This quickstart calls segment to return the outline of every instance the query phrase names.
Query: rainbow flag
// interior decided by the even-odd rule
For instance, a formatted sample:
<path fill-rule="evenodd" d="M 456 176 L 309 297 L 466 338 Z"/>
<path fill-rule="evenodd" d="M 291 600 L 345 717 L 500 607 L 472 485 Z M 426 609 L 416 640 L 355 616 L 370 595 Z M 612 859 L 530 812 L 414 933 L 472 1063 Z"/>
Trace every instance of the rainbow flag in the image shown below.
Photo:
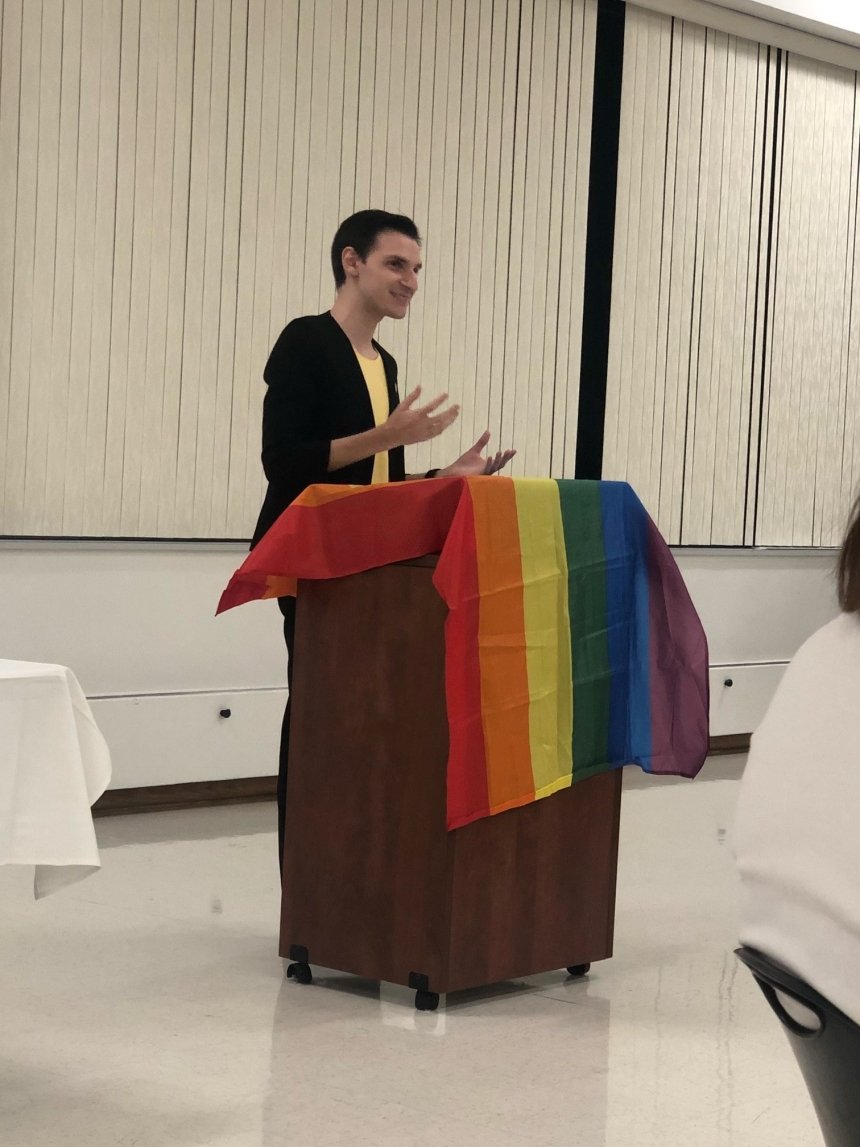
<path fill-rule="evenodd" d="M 315 486 L 304 492 L 283 514 L 234 575 L 221 597 L 218 612 L 252 599 L 296 593 L 296 580 L 337 577 L 431 553 L 440 554 L 433 583 L 449 609 L 446 625 L 446 693 L 450 738 L 448 769 L 448 826 L 452 829 L 547 796 L 595 773 L 633 763 L 652 773 L 696 776 L 708 751 L 708 655 L 705 635 L 672 555 L 632 489 L 626 483 L 503 478 L 495 477 L 407 482 L 371 487 Z"/>

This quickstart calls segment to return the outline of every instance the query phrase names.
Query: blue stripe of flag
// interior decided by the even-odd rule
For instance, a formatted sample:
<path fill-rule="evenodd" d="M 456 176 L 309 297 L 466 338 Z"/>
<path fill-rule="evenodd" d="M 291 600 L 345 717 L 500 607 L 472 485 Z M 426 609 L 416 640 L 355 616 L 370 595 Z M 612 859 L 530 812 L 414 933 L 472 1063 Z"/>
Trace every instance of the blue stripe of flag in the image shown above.
<path fill-rule="evenodd" d="M 644 508 L 628 484 L 620 482 L 601 482 L 601 500 L 606 568 L 606 623 L 611 674 L 608 757 L 611 764 L 636 763 L 650 771 L 652 749 L 650 698 L 649 609 L 649 588 L 647 570 L 647 518 Z"/>

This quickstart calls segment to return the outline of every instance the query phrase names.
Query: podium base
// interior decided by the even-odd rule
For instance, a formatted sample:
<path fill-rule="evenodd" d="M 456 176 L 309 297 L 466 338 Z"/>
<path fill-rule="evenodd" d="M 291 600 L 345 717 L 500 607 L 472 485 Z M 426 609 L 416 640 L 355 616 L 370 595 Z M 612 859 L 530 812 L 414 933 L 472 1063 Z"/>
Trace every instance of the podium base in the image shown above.
<path fill-rule="evenodd" d="M 427 1006 L 437 995 L 566 968 L 575 976 L 612 953 L 621 784 L 621 771 L 597 775 L 533 804 L 481 820 L 449 833 L 446 828 L 447 719 L 444 680 L 444 607 L 431 582 L 434 559 L 421 559 L 336 580 L 299 583 L 283 878 L 280 952 L 299 965 L 316 965 L 413 988 Z"/>

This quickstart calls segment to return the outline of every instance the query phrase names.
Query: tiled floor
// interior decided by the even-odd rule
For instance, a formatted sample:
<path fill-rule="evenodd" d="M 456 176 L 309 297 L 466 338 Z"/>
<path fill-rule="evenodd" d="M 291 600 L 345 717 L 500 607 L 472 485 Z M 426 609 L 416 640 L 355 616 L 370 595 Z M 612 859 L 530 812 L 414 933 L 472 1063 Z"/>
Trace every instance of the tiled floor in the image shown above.
<path fill-rule="evenodd" d="M 286 981 L 275 949 L 278 906 L 272 806 L 261 805 L 105 819 L 98 822 L 104 869 L 89 880 L 35 904 L 31 872 L 0 868 L 0 1144 L 4 1147 L 294 1147 L 782 1147 L 820 1145 L 820 1133 L 790 1050 L 753 983 L 734 958 L 734 880 L 728 839 L 741 761 L 725 758 L 711 761 L 698 782 L 656 782 L 630 769 L 625 779 L 615 958 L 594 968 L 587 981 L 569 981 L 562 972 L 450 998 L 436 1014 L 414 1012 L 411 993 L 317 970 L 313 988 Z"/>

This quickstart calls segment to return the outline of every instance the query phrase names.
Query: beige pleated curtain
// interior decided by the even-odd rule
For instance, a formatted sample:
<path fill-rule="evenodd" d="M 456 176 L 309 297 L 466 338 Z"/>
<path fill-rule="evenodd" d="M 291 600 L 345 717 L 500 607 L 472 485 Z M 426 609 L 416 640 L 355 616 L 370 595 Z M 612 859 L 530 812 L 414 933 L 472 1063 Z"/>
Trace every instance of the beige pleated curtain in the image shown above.
<path fill-rule="evenodd" d="M 264 488 L 259 458 L 263 368 L 272 342 L 289 317 L 328 308 L 334 295 L 327 248 L 339 221 L 355 209 L 377 206 L 414 215 L 426 239 L 424 284 L 407 323 L 385 323 L 380 336 L 399 359 L 404 388 L 422 383 L 428 396 L 446 388 L 464 407 L 458 429 L 409 460 L 420 469 L 452 459 L 489 425 L 499 446 L 517 443 L 519 472 L 563 472 L 572 454 L 576 424 L 596 4 L 591 0 L 544 0 L 535 4 L 483 0 L 3 0 L 0 99 L 0 425 L 0 533 L 193 538 L 248 537 Z"/>
<path fill-rule="evenodd" d="M 380 336 L 400 360 L 403 388 L 448 389 L 464 410 L 456 431 L 409 457 L 416 470 L 446 463 L 488 426 L 496 444 L 520 449 L 512 473 L 572 477 L 576 442 L 597 3 L 587 0 L 2 0 L 0 59 L 0 533 L 13 535 L 211 538 L 248 537 L 264 487 L 259 458 L 263 368 L 271 343 L 289 316 L 326 309 L 333 296 L 327 249 L 340 218 L 368 205 L 413 214 L 426 239 L 424 283 L 407 322 L 384 322 Z M 857 74 L 627 5 L 603 473 L 631 481 L 671 542 L 706 545 L 828 545 L 837 542 L 858 471 L 860 276 L 856 276 L 858 183 Z"/>

